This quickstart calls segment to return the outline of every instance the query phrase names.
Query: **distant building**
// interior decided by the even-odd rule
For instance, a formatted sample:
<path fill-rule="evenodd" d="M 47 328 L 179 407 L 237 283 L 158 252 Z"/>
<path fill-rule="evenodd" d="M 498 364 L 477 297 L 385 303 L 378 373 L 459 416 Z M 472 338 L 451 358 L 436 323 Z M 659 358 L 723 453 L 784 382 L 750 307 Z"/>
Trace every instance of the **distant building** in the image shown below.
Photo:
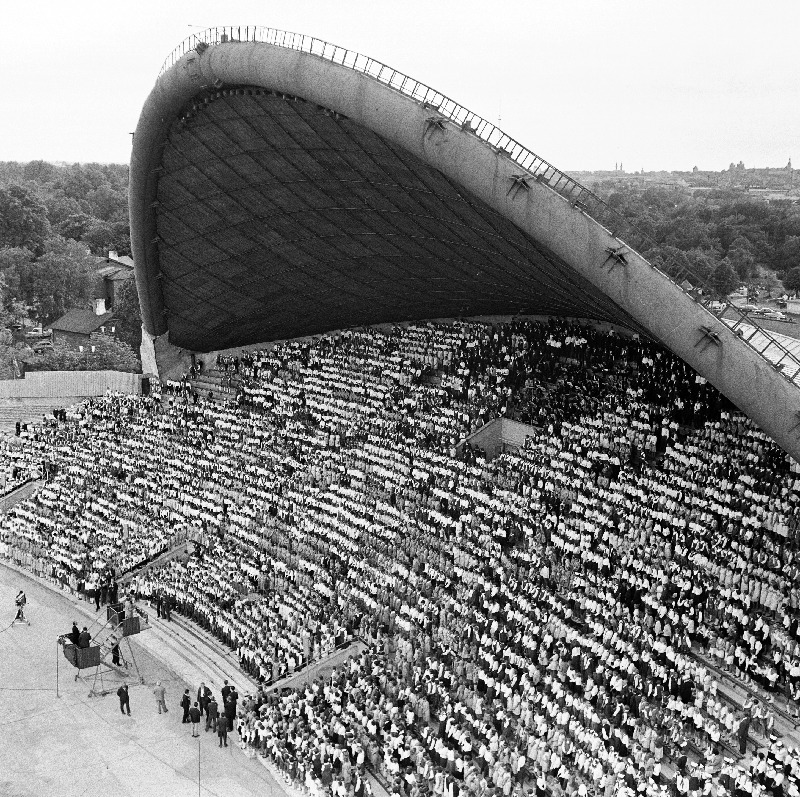
<path fill-rule="evenodd" d="M 113 313 L 106 311 L 105 299 L 96 299 L 94 309 L 74 309 L 70 310 L 50 325 L 52 332 L 52 342 L 54 346 L 60 342 L 65 344 L 70 348 L 76 349 L 80 346 L 88 344 L 89 338 L 93 332 L 104 331 L 110 334 L 114 332 Z"/>
<path fill-rule="evenodd" d="M 106 258 L 98 258 L 93 295 L 93 307 L 72 309 L 48 326 L 52 331 L 52 343 L 62 342 L 71 348 L 77 348 L 88 343 L 89 337 L 93 332 L 102 331 L 110 334 L 114 332 L 114 303 L 122 283 L 134 277 L 133 260 L 126 256 L 119 256 L 112 249 Z"/>
<path fill-rule="evenodd" d="M 577 180 L 601 190 L 661 188 L 688 189 L 693 193 L 714 190 L 736 191 L 756 200 L 768 202 L 785 202 L 793 204 L 800 202 L 800 179 L 795 179 L 795 171 L 790 158 L 785 167 L 747 168 L 742 160 L 737 163 L 731 162 L 728 168 L 721 171 L 702 170 L 695 166 L 689 171 L 660 171 L 625 173 L 617 163 L 614 172 L 601 170 L 570 172 Z"/>
<path fill-rule="evenodd" d="M 113 310 L 116 296 L 122 283 L 134 278 L 134 268 L 133 261 L 130 257 L 118 255 L 116 251 L 110 250 L 107 258 L 98 258 L 98 267 L 95 273 L 96 277 L 94 296 L 95 300 L 101 298 L 105 300 L 105 305 L 108 310 Z"/>

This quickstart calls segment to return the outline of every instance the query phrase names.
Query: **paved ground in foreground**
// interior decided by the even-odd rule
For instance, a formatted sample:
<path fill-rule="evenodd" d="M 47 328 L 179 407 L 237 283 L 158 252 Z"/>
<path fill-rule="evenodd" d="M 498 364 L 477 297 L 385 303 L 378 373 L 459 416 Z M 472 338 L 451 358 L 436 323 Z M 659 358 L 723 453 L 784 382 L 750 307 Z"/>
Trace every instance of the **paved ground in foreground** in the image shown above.
<path fill-rule="evenodd" d="M 133 642 L 134 654 L 145 683 L 130 682 L 132 717 L 121 714 L 115 692 L 122 676 L 106 677 L 105 687 L 113 690 L 108 696 L 89 698 L 89 683 L 74 680 L 75 670 L 68 664 L 56 642 L 57 635 L 68 632 L 74 618 L 81 627 L 91 619 L 84 604 L 0 563 L 0 713 L 4 742 L 0 747 L 0 794 L 4 797 L 40 797 L 47 794 L 62 797 L 180 797 L 194 795 L 217 797 L 284 796 L 284 790 L 258 761 L 247 759 L 237 747 L 235 737 L 229 737 L 229 747 L 220 749 L 216 737 L 201 731 L 200 741 L 191 738 L 190 726 L 182 724 L 178 702 L 185 687 L 195 690 L 202 678 L 219 694 L 222 672 L 217 679 L 209 677 L 207 667 L 194 670 L 189 659 L 159 644 L 159 628 L 141 634 L 141 644 Z M 21 587 L 27 593 L 30 626 L 10 625 L 14 615 L 14 596 Z M 158 715 L 152 691 L 156 679 L 166 685 L 169 714 Z M 56 696 L 57 656 L 60 697 Z"/>

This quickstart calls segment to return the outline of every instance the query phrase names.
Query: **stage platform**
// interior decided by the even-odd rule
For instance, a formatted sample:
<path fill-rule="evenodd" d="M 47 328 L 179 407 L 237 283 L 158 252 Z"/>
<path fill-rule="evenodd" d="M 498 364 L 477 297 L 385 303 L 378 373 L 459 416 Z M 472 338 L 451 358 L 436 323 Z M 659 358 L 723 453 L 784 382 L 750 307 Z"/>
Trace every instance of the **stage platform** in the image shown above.
<path fill-rule="evenodd" d="M 74 680 L 76 671 L 65 660 L 55 638 L 69 631 L 74 619 L 81 628 L 94 618 L 93 606 L 0 562 L 0 711 L 6 731 L 0 754 L 0 794 L 4 797 L 38 797 L 49 794 L 65 797 L 126 797 L 171 796 L 247 797 L 256 796 L 286 797 L 286 789 L 256 760 L 246 758 L 238 746 L 236 734 L 229 735 L 228 748 L 219 749 L 217 737 L 202 731 L 199 740 L 191 738 L 190 726 L 181 724 L 180 697 L 187 686 L 195 693 L 201 679 L 218 695 L 225 677 L 236 684 L 242 697 L 253 688 L 228 657 L 215 658 L 212 650 L 194 650 L 181 641 L 180 630 L 154 619 L 154 628 L 132 638 L 137 663 L 146 683 L 140 685 L 133 677 L 128 681 L 132 716 L 121 714 L 115 688 L 124 681 L 123 675 L 106 676 L 107 687 L 114 687 L 108 696 L 89 698 L 86 683 Z M 23 588 L 28 598 L 26 613 L 31 624 L 10 626 L 14 613 L 14 595 Z M 169 714 L 158 714 L 152 691 L 157 679 L 166 687 Z M 55 693 L 58 666 L 59 696 Z"/>

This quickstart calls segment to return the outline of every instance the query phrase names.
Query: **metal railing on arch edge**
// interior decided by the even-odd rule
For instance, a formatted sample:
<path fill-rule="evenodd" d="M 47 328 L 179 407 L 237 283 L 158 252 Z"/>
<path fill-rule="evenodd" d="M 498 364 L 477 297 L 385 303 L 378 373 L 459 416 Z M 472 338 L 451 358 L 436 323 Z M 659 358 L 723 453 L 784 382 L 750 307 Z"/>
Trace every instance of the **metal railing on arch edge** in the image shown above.
<path fill-rule="evenodd" d="M 491 123 L 434 89 L 372 58 L 312 36 L 285 31 L 263 26 L 225 26 L 208 28 L 189 36 L 168 55 L 159 71 L 159 77 L 186 54 L 219 44 L 257 42 L 308 53 L 364 74 L 431 108 L 455 124 L 475 135 L 528 172 L 533 179 L 544 184 L 561 195 L 580 211 L 599 223 L 624 245 L 636 250 L 646 249 L 657 243 L 590 190 L 525 147 Z M 725 322 L 747 344 L 796 387 L 800 387 L 800 358 L 754 318 L 729 302 L 718 312 L 706 311 L 719 318 L 727 315 Z M 685 267 L 670 269 L 669 273 L 651 263 L 651 267 L 671 280 L 677 287 L 697 301 L 698 293 L 687 290 L 683 283 L 687 280 L 695 287 L 708 288 L 706 281 Z"/>

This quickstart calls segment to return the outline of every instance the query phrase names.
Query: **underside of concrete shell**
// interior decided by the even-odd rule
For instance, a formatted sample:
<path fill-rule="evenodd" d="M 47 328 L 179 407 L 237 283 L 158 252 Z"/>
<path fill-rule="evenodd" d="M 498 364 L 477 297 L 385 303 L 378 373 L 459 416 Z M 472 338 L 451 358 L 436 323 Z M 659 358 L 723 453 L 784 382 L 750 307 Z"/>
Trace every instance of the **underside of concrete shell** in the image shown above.
<path fill-rule="evenodd" d="M 417 99 L 369 75 L 310 53 L 259 42 L 225 42 L 187 53 L 160 77 L 144 106 L 135 135 L 131 165 L 130 204 L 132 243 L 148 355 L 157 367 L 170 358 L 169 349 L 203 352 L 381 322 L 496 315 L 556 315 L 612 322 L 660 341 L 716 386 L 796 458 L 800 458 L 796 426 L 800 403 L 799 389 L 731 329 L 574 203 L 521 167 L 504 151 Z"/>

